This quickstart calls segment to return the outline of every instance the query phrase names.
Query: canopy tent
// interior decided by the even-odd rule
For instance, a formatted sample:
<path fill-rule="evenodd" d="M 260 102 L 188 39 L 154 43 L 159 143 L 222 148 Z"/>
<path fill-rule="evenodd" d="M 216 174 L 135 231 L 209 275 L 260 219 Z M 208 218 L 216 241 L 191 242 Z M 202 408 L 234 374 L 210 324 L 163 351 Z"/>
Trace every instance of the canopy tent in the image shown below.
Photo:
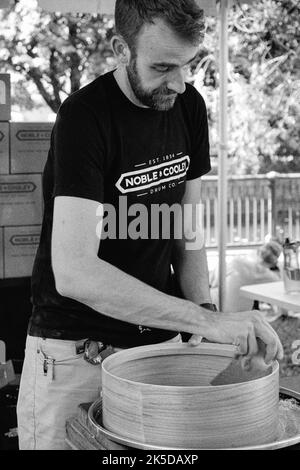
<path fill-rule="evenodd" d="M 79 12 L 92 13 L 109 14 L 114 15 L 115 0 L 38 0 L 40 7 L 48 11 L 58 11 L 62 13 L 67 12 L 72 12 L 74 13 Z M 225 0 L 195 0 L 204 11 L 206 15 L 216 15 L 219 3 Z M 252 3 L 254 0 L 227 0 L 227 7 L 234 3 Z M 0 0 L 0 4 L 3 2 L 9 2 L 9 0 Z"/>
<path fill-rule="evenodd" d="M 227 110 L 228 60 L 228 12 L 230 7 L 235 3 L 253 3 L 254 0 L 195 0 L 204 11 L 206 15 L 218 16 L 219 20 L 219 74 L 220 94 L 219 117 L 219 153 L 218 164 L 219 168 L 218 191 L 218 237 L 219 259 L 219 306 L 221 311 L 225 301 L 226 254 L 227 236 L 227 166 L 228 148 L 227 125 Z M 63 13 L 84 13 L 103 14 L 114 15 L 115 0 L 38 0 L 39 6 L 47 11 L 55 11 Z M 7 7 L 11 0 L 0 0 L 0 8 Z"/>

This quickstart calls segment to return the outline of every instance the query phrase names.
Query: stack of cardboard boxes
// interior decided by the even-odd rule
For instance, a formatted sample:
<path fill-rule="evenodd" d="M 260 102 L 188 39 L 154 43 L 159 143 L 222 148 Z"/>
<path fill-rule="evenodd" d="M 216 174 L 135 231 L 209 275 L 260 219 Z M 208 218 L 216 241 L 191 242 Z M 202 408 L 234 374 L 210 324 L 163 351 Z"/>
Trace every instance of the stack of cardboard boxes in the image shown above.
<path fill-rule="evenodd" d="M 0 279 L 15 278 L 31 276 L 32 268 L 35 255 L 38 246 L 41 228 L 43 207 L 42 196 L 42 173 L 46 161 L 50 143 L 50 137 L 53 123 L 23 123 L 11 122 L 10 74 L 0 74 Z"/>

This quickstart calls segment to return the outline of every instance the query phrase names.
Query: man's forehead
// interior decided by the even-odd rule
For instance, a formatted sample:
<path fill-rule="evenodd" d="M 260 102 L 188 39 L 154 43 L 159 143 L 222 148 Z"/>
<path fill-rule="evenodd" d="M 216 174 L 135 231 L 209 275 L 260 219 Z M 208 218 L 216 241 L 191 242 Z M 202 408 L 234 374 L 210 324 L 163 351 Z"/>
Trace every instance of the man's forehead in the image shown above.
<path fill-rule="evenodd" d="M 184 64 L 192 60 L 198 52 L 198 47 L 189 42 L 182 39 L 162 20 L 155 20 L 155 24 L 146 24 L 140 32 L 137 44 L 137 53 L 149 62 L 158 63 L 165 63 Z"/>

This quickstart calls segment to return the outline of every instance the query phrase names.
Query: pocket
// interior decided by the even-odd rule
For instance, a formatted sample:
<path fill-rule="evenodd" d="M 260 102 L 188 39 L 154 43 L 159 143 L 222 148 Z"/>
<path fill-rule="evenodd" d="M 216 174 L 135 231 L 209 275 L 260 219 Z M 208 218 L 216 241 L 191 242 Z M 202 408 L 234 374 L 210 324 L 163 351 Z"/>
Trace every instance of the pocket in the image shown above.
<path fill-rule="evenodd" d="M 79 360 L 83 358 L 84 353 L 76 354 L 75 347 L 75 343 L 71 342 L 66 343 L 66 342 L 58 340 L 51 340 L 51 343 L 47 340 L 40 339 L 37 347 L 38 359 L 43 364 L 45 359 L 50 358 L 54 360 L 55 364 L 61 364 L 67 362 L 71 362 Z"/>
<path fill-rule="evenodd" d="M 43 394 L 49 394 L 53 397 L 59 389 L 63 395 L 78 395 L 81 389 L 95 391 L 99 390 L 101 374 L 101 366 L 98 368 L 86 362 L 83 357 L 85 353 L 76 354 L 75 342 L 68 342 L 60 340 L 53 340 L 49 341 L 40 338 L 37 353 L 39 385 Z M 78 398 L 79 402 L 83 399 Z"/>

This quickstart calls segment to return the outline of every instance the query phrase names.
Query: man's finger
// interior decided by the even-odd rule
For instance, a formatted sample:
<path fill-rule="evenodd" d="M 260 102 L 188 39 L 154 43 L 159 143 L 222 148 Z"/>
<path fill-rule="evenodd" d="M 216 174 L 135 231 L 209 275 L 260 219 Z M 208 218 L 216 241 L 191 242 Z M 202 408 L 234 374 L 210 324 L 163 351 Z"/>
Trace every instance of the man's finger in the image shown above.
<path fill-rule="evenodd" d="M 198 346 L 202 341 L 203 337 L 199 335 L 194 335 L 189 339 L 188 344 L 192 346 Z"/>
<path fill-rule="evenodd" d="M 270 364 L 277 356 L 278 348 L 278 344 L 276 339 L 274 336 L 273 340 L 269 341 L 266 346 L 266 351 L 264 359 L 265 359 L 266 364 Z"/>
<path fill-rule="evenodd" d="M 253 330 L 249 333 L 248 338 L 248 351 L 246 356 L 242 358 L 241 362 L 242 366 L 245 370 L 250 370 L 252 366 L 251 363 L 252 358 L 258 354 L 259 346 L 258 344 Z"/>
<path fill-rule="evenodd" d="M 255 327 L 255 333 L 257 337 L 265 344 L 265 352 L 264 359 L 267 364 L 270 364 L 273 360 L 277 359 L 283 359 L 283 348 L 280 340 L 276 332 L 268 322 L 260 315 L 256 316 Z"/>
<path fill-rule="evenodd" d="M 247 356 L 251 357 L 257 354 L 259 350 L 259 346 L 255 334 L 254 328 L 249 332 L 248 339 L 248 351 Z"/>
<path fill-rule="evenodd" d="M 284 356 L 284 350 L 281 342 L 279 340 L 277 354 L 276 358 L 280 361 L 283 360 Z"/>
<path fill-rule="evenodd" d="M 248 341 L 246 336 L 241 335 L 237 337 L 233 344 L 238 347 L 238 355 L 246 355 L 248 352 Z"/>

